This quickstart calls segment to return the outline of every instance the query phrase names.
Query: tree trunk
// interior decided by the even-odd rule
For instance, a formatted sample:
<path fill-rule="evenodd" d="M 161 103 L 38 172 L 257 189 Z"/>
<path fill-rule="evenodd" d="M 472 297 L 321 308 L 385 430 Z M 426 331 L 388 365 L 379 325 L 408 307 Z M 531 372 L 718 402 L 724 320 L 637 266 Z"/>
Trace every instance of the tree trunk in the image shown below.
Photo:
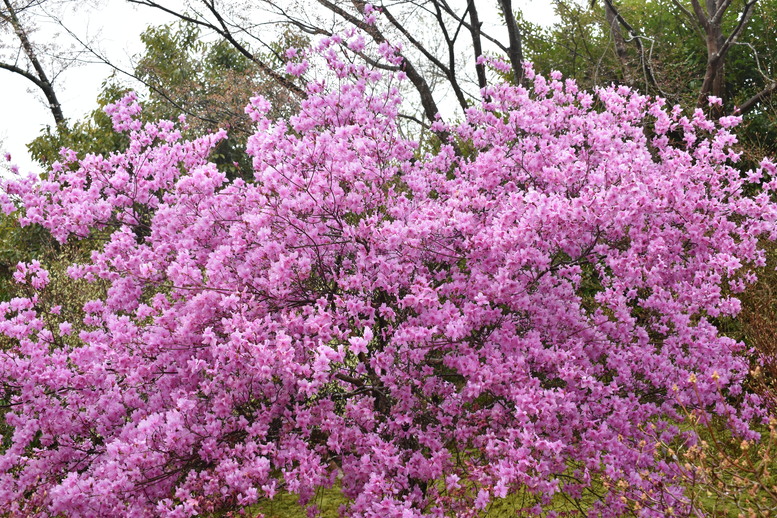
<path fill-rule="evenodd" d="M 524 73 L 523 68 L 523 61 L 521 37 L 520 32 L 515 15 L 512 9 L 512 0 L 500 0 L 500 5 L 504 14 L 506 26 L 507 26 L 509 39 L 509 57 L 514 75 L 515 84 L 520 85 L 522 82 Z"/>
<path fill-rule="evenodd" d="M 605 2 L 604 7 L 606 19 L 609 26 L 610 33 L 613 40 L 616 55 L 621 66 L 624 83 L 630 86 L 634 86 L 634 77 L 631 71 L 631 67 L 628 60 L 628 55 L 626 47 L 626 42 L 624 38 L 615 12 L 609 4 Z"/>

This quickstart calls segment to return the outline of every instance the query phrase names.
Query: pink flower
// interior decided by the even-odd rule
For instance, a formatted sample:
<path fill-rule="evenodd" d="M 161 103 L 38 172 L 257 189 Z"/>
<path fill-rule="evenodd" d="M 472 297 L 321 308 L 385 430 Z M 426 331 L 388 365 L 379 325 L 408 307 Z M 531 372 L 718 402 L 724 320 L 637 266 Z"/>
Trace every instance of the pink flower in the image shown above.
<path fill-rule="evenodd" d="M 61 306 L 49 307 L 48 272 L 40 262 L 20 263 L 13 276 L 22 295 L 0 303 L 0 373 L 4 381 L 6 448 L 0 456 L 0 514 L 90 516 L 193 516 L 273 497 L 281 489 L 311 503 L 320 488 L 341 487 L 351 516 L 464 516 L 519 487 L 541 494 L 534 512 L 544 514 L 559 491 L 575 498 L 605 478 L 628 484 L 591 504 L 606 518 L 625 514 L 619 495 L 634 499 L 647 492 L 679 513 L 687 511 L 673 467 L 654 454 L 654 444 L 691 440 L 674 411 L 680 405 L 695 408 L 750 439 L 749 422 L 762 414 L 756 398 L 737 398 L 750 367 L 741 344 L 719 333 L 711 317 L 735 316 L 741 307 L 734 295 L 757 280 L 753 267 L 767 264 L 762 240 L 777 238 L 777 206 L 768 194 L 746 197 L 746 182 L 773 176 L 776 168 L 768 159 L 745 176 L 729 165 L 736 160 L 734 119 L 709 120 L 702 110 L 688 114 L 621 86 L 585 92 L 555 72 L 548 81 L 525 63 L 525 85 L 495 84 L 483 89 L 489 102 L 470 108 L 458 124 L 438 118 L 431 129 L 451 136 L 437 148 L 405 137 L 399 111 L 404 102 L 392 76 L 354 63 L 361 35 L 354 30 L 315 45 L 322 69 L 290 62 L 290 73 L 326 76 L 308 84 L 297 113 L 287 120 L 269 120 L 270 102 L 255 96 L 245 110 L 256 124 L 245 151 L 254 177 L 231 180 L 208 158 L 226 132 L 187 139 L 176 122 L 141 123 L 139 99 L 132 94 L 105 110 L 129 142 L 125 151 L 83 159 L 67 148 L 44 177 L 5 181 L 3 207 L 24 225 L 38 224 L 62 243 L 101 235 L 90 256 L 67 268 L 69 288 L 91 296 L 76 322 L 64 321 Z M 389 70 L 403 60 L 394 45 L 382 41 L 377 50 Z M 481 60 L 509 72 L 509 63 Z"/>
<path fill-rule="evenodd" d="M 61 322 L 59 325 L 59 330 L 61 335 L 66 336 L 70 335 L 72 331 L 72 325 L 68 322 Z"/>

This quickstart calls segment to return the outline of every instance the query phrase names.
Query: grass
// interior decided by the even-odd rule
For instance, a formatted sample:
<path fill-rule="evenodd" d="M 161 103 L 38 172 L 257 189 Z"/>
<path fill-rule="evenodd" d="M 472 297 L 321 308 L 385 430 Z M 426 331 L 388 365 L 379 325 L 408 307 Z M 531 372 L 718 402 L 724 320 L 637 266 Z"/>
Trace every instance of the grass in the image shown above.
<path fill-rule="evenodd" d="M 307 516 L 304 507 L 298 503 L 298 496 L 287 493 L 280 493 L 272 500 L 265 501 L 251 508 L 251 515 L 256 516 L 263 515 L 267 518 L 304 518 Z M 313 503 L 317 506 L 320 511 L 320 518 L 340 518 L 339 510 L 340 506 L 346 504 L 347 500 L 337 488 L 330 489 L 319 489 Z"/>

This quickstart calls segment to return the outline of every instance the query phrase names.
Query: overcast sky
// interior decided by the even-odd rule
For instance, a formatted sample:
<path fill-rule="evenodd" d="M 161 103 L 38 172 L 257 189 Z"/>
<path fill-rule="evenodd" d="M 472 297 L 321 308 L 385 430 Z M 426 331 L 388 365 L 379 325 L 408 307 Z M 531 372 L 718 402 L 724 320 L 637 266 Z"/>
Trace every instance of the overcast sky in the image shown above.
<path fill-rule="evenodd" d="M 115 63 L 119 63 L 130 69 L 131 57 L 141 50 L 139 35 L 148 25 L 158 25 L 171 22 L 173 18 L 167 18 L 159 11 L 134 6 L 123 0 L 100 0 L 97 9 L 80 2 L 78 11 L 64 11 L 61 15 L 66 26 L 84 40 L 91 40 L 99 44 L 100 49 Z M 19 164 L 22 173 L 37 169 L 30 159 L 25 146 L 38 135 L 43 128 L 54 123 L 52 117 L 43 101 L 43 98 L 29 81 L 15 74 L 0 69 L 0 151 L 12 153 L 14 163 Z M 95 108 L 95 100 L 103 82 L 113 71 L 105 64 L 84 64 L 68 69 L 56 78 L 57 94 L 62 105 L 65 117 L 72 121 L 83 117 Z M 517 0 L 514 4 L 515 9 L 522 9 L 525 17 L 534 23 L 547 24 L 552 20 L 552 3 L 546 0 Z M 53 38 L 58 42 L 68 40 L 66 33 L 52 23 L 45 23 L 34 36 Z"/>

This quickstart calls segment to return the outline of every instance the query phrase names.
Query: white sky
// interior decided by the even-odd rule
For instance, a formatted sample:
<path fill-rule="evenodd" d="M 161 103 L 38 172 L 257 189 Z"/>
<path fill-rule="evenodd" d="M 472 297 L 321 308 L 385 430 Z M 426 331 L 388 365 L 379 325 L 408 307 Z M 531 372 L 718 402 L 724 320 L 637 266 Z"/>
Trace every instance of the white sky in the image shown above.
<path fill-rule="evenodd" d="M 172 18 L 165 17 L 160 11 L 134 6 L 123 0 L 100 0 L 98 7 L 90 7 L 81 3 L 78 11 L 65 11 L 63 18 L 65 25 L 82 39 L 96 41 L 104 54 L 114 62 L 131 69 L 130 58 L 142 49 L 139 37 L 141 32 L 149 25 L 158 25 L 171 22 Z M 18 164 L 21 172 L 37 171 L 37 167 L 30 159 L 25 146 L 47 126 L 53 125 L 53 119 L 44 102 L 44 98 L 29 81 L 15 74 L 0 69 L 0 151 L 11 153 L 14 163 Z M 67 70 L 57 77 L 55 86 L 65 117 L 72 121 L 82 118 L 96 107 L 96 99 L 103 81 L 113 72 L 106 64 L 84 64 Z M 548 0 L 517 0 L 514 4 L 514 9 L 521 9 L 528 20 L 542 25 L 549 24 L 553 18 L 552 2 Z M 57 41 L 68 38 L 60 29 L 50 24 L 41 26 L 35 37 L 52 36 Z"/>

